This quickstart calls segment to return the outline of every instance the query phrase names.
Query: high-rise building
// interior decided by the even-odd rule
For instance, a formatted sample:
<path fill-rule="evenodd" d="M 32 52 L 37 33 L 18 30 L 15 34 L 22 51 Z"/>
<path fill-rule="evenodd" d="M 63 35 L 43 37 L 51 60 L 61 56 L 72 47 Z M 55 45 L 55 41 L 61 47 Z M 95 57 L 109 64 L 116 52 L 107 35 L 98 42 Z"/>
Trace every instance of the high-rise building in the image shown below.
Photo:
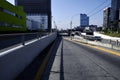
<path fill-rule="evenodd" d="M 119 10 L 119 29 L 120 27 L 120 8 Z"/>
<path fill-rule="evenodd" d="M 103 17 L 103 28 L 106 29 L 110 29 L 110 20 L 111 16 L 110 18 L 111 8 L 109 7 L 105 9 L 104 8 Z"/>
<path fill-rule="evenodd" d="M 114 28 L 118 28 L 118 25 L 120 21 L 119 17 L 120 15 L 120 10 L 119 12 L 120 6 L 120 0 L 112 0 L 111 5 L 111 21 L 112 25 Z M 120 26 L 119 27 L 120 29 Z"/>
<path fill-rule="evenodd" d="M 80 14 L 80 27 L 85 27 L 89 26 L 89 17 L 85 14 Z"/>
<path fill-rule="evenodd" d="M 24 10 L 27 14 L 27 18 L 29 19 L 33 19 L 35 21 L 40 22 L 40 23 L 42 26 L 41 27 L 39 27 L 43 29 L 43 28 L 49 30 L 47 31 L 51 31 L 51 0 L 15 0 L 15 5 L 18 5 L 23 6 Z M 44 27 L 42 27 L 43 25 L 44 25 Z M 44 23 L 43 22 L 44 19 Z"/>

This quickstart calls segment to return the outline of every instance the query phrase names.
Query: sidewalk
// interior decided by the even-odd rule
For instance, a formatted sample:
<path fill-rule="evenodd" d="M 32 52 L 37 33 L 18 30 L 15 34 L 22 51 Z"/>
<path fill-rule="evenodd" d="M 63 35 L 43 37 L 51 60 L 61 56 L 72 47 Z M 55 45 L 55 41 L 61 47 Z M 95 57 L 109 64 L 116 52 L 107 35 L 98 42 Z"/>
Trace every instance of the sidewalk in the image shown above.
<path fill-rule="evenodd" d="M 55 57 L 54 64 L 53 62 L 52 68 L 50 73 L 49 80 L 60 80 L 60 76 L 61 72 L 60 67 L 61 69 L 61 60 L 62 46 L 62 42 L 61 42 L 56 54 Z"/>

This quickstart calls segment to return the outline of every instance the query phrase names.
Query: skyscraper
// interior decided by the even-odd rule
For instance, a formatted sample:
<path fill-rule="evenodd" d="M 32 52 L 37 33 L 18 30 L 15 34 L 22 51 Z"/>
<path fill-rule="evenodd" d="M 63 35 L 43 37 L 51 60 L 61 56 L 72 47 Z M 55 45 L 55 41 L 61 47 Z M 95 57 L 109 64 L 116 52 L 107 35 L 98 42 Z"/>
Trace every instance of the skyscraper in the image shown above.
<path fill-rule="evenodd" d="M 24 10 L 27 14 L 27 17 L 30 18 L 34 19 L 36 21 L 43 23 L 43 17 L 45 22 L 44 25 L 46 25 L 46 27 L 43 27 L 49 31 L 51 31 L 51 0 L 15 0 L 15 5 L 18 5 L 23 6 Z"/>
<path fill-rule="evenodd" d="M 85 14 L 80 14 L 80 27 L 85 27 L 89 26 L 89 17 Z"/>
<path fill-rule="evenodd" d="M 118 25 L 120 22 L 119 18 L 120 14 L 120 10 L 119 12 L 120 8 L 120 0 L 112 0 L 111 5 L 111 21 L 112 25 L 114 28 L 118 28 Z M 120 26 L 119 27 L 120 29 Z"/>
<path fill-rule="evenodd" d="M 111 16 L 110 18 L 111 8 L 109 7 L 105 9 L 104 8 L 103 17 L 104 17 L 103 20 L 103 25 L 104 29 L 110 29 L 110 20 Z"/>

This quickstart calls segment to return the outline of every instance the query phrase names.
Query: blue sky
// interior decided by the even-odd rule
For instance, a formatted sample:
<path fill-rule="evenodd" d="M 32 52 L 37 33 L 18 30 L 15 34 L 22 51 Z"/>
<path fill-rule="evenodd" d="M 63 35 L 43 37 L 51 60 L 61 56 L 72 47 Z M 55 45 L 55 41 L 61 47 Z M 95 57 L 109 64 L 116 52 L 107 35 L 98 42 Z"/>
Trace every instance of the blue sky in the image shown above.
<path fill-rule="evenodd" d="M 73 21 L 73 26 L 79 26 L 80 22 L 79 18 L 80 18 L 79 14 L 82 13 L 88 14 L 88 16 L 89 16 L 95 13 L 100 10 L 101 10 L 100 12 L 90 17 L 90 24 L 92 24 L 100 26 L 103 24 L 103 11 L 100 9 L 103 9 L 111 5 L 107 5 L 110 4 L 111 0 L 52 0 L 52 11 L 53 21 L 55 21 L 57 25 L 57 26 L 60 30 L 61 28 L 64 29 L 69 28 L 70 26 L 71 17 L 73 16 L 72 23 Z M 9 2 L 14 3 L 14 0 L 8 0 Z M 102 5 L 100 4 L 105 3 Z M 96 9 L 94 8 L 99 7 Z M 99 6 L 100 5 L 102 6 Z M 53 26 L 54 28 L 54 25 Z"/>

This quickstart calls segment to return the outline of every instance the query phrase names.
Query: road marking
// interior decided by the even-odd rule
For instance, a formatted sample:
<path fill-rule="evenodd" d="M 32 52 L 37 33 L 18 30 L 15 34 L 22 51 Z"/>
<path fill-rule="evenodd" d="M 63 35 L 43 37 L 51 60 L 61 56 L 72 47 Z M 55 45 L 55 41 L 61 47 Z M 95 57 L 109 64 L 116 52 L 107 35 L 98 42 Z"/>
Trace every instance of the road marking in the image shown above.
<path fill-rule="evenodd" d="M 49 59 L 52 51 L 54 47 L 55 43 L 56 42 L 54 42 L 48 53 L 43 61 L 43 62 L 38 71 L 34 79 L 35 80 L 41 80 L 43 72 L 44 72 L 45 66 L 46 66 Z"/>
<path fill-rule="evenodd" d="M 75 43 L 76 43 L 84 45 L 90 47 L 100 50 L 104 51 L 105 52 L 119 56 L 120 56 L 120 52 L 117 52 L 107 49 L 97 46 L 89 44 L 87 44 L 77 40 L 72 40 L 65 38 L 64 39 L 74 42 Z"/>

